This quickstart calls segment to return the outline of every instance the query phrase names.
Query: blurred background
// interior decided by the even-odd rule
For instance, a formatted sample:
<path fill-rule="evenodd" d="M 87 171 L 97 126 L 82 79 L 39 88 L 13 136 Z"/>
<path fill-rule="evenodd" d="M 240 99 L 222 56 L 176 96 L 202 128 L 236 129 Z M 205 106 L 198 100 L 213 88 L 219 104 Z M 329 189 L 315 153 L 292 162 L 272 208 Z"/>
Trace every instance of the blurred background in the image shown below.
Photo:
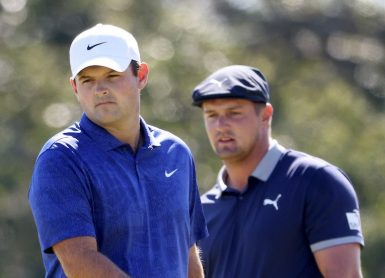
<path fill-rule="evenodd" d="M 201 193 L 212 186 L 221 163 L 213 154 L 205 133 L 200 110 L 191 106 L 191 90 L 207 75 L 220 67 L 232 64 L 246 64 L 260 68 L 269 81 L 275 113 L 273 123 L 273 136 L 286 146 L 314 154 L 341 167 L 350 175 L 360 199 L 362 221 L 366 244 L 362 254 L 364 277 L 385 277 L 385 34 L 385 2 L 381 0 L 176 0 L 108 0 L 0 0 L 0 277 L 43 277 L 44 273 L 36 232 L 27 199 L 30 177 L 36 156 L 44 143 L 49 137 L 77 120 L 81 113 L 68 81 L 70 74 L 68 55 L 69 46 L 75 35 L 99 22 L 118 25 L 132 32 L 139 42 L 142 57 L 151 67 L 149 84 L 142 93 L 142 114 L 148 123 L 170 130 L 186 141 L 195 155 Z"/>

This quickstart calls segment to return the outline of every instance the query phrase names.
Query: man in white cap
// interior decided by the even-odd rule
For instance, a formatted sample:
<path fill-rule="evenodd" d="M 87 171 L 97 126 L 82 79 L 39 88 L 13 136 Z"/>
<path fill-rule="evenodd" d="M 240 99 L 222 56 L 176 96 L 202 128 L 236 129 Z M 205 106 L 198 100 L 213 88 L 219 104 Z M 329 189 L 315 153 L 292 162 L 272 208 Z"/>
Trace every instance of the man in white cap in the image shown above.
<path fill-rule="evenodd" d="M 115 26 L 99 24 L 77 35 L 70 48 L 70 61 L 72 73 L 70 83 L 84 113 L 79 121 L 53 137 L 45 144 L 36 161 L 30 187 L 29 198 L 39 237 L 47 277 L 203 277 L 202 267 L 194 243 L 208 235 L 200 201 L 192 154 L 184 142 L 173 134 L 147 124 L 140 115 L 140 93 L 147 83 L 149 68 L 141 60 L 136 40 L 129 32 Z"/>

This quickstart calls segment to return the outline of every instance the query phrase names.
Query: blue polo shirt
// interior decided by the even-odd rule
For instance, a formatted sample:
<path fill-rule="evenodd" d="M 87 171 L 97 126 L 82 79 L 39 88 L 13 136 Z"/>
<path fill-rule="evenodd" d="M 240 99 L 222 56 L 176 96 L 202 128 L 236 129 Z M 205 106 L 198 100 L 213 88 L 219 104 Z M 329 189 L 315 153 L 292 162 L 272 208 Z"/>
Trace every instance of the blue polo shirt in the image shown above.
<path fill-rule="evenodd" d="M 96 125 L 83 115 L 82 120 L 56 135 L 45 144 L 36 161 L 29 192 L 29 200 L 37 227 L 47 277 L 65 277 L 58 260 L 52 250 L 53 245 L 65 239 L 82 236 L 96 237 L 99 250 L 123 270 L 133 277 L 187 277 L 187 272 L 189 248 L 198 240 L 208 235 L 200 201 L 193 158 L 191 152 L 183 141 L 170 133 L 148 125 L 141 118 L 141 131 L 144 142 L 134 154 L 130 146 L 119 141 L 104 129 Z"/>
<path fill-rule="evenodd" d="M 250 278 L 283 277 L 323 277 L 318 269 L 313 255 L 315 251 L 341 244 L 352 243 L 364 244 L 360 223 L 358 202 L 354 189 L 345 174 L 338 168 L 322 160 L 297 151 L 285 149 L 273 140 L 268 152 L 248 180 L 247 190 L 242 193 L 227 187 L 224 181 L 227 174 L 224 167 L 220 171 L 216 185 L 201 197 L 210 236 L 197 242 L 202 251 L 202 260 L 207 278 L 234 277 Z"/>

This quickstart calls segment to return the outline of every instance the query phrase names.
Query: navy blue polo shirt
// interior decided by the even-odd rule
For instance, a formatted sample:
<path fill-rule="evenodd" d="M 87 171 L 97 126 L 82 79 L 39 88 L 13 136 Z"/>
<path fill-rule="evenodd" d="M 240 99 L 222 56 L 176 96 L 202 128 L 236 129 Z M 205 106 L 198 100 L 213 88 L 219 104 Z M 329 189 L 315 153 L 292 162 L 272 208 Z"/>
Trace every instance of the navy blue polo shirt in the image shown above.
<path fill-rule="evenodd" d="M 141 118 L 141 132 L 144 139 L 143 145 L 134 154 L 129 145 L 123 144 L 104 129 L 96 125 L 83 115 L 82 120 L 53 137 L 45 144 L 36 161 L 29 192 L 29 200 L 37 227 L 47 277 L 64 277 L 64 273 L 52 249 L 53 245 L 65 239 L 82 236 L 96 237 L 99 251 L 133 277 L 187 277 L 187 272 L 189 248 L 198 240 L 207 236 L 207 232 L 197 186 L 195 168 L 192 154 L 184 142 L 170 133 L 148 125 Z"/>
<path fill-rule="evenodd" d="M 226 172 L 224 166 L 220 171 L 216 185 L 201 197 L 210 236 L 197 242 L 202 251 L 202 260 L 207 278 L 233 277 L 251 278 L 260 277 L 323 277 L 318 269 L 313 255 L 315 251 L 341 244 L 350 243 L 364 244 L 360 223 L 358 202 L 354 189 L 345 174 L 338 168 L 322 160 L 294 150 L 288 150 L 273 141 L 268 152 L 248 180 L 247 190 L 242 193 L 226 186 L 225 182 Z"/>

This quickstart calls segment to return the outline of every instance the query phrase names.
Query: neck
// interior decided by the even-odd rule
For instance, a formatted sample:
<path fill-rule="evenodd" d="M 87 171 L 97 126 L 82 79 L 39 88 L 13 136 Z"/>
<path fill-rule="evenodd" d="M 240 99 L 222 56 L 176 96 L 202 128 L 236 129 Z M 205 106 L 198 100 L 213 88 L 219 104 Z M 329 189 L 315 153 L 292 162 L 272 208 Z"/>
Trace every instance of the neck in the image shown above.
<path fill-rule="evenodd" d="M 228 187 L 233 188 L 237 190 L 242 192 L 247 188 L 248 184 L 248 179 L 256 167 L 253 168 L 249 167 L 244 167 L 249 165 L 237 164 L 239 165 L 233 165 L 225 162 L 224 164 L 226 168 L 226 177 L 225 182 Z"/>
<path fill-rule="evenodd" d="M 269 143 L 267 143 L 265 147 L 256 149 L 253 153 L 246 158 L 239 160 L 235 161 L 229 160 L 223 160 L 226 170 L 227 176 L 225 182 L 227 186 L 235 189 L 242 192 L 247 188 L 248 184 L 248 180 L 251 175 L 259 164 L 260 162 L 268 151 L 269 147 Z"/>
<path fill-rule="evenodd" d="M 107 131 L 120 141 L 127 144 L 131 146 L 132 149 L 135 153 L 142 141 L 140 129 L 140 120 L 138 119 L 137 121 L 129 123 L 130 124 L 121 125 L 121 126 L 117 128 L 116 126 L 110 127 L 105 127 Z"/>

